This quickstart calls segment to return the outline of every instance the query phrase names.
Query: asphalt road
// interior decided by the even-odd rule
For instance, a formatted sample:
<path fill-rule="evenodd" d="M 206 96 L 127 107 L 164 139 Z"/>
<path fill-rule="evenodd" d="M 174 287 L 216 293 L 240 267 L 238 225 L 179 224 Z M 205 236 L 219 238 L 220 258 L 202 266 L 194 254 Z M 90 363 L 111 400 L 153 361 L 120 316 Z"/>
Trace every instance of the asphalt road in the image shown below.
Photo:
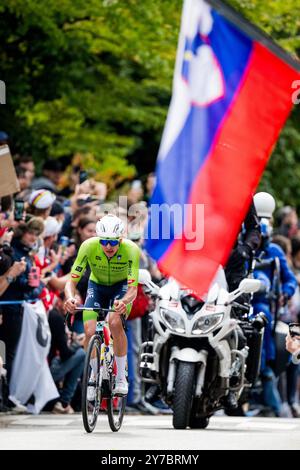
<path fill-rule="evenodd" d="M 300 449 L 300 419 L 258 418 L 248 418 L 217 416 L 212 418 L 207 430 L 173 430 L 171 416 L 149 416 L 131 415 L 125 416 L 123 426 L 118 433 L 111 433 L 106 415 L 100 415 L 96 429 L 92 434 L 88 434 L 84 431 L 80 414 L 66 416 L 43 414 L 38 416 L 26 415 L 0 415 L 0 449 L 68 449 L 123 450 L 141 449 L 146 450 L 161 450 L 244 449 Z"/>

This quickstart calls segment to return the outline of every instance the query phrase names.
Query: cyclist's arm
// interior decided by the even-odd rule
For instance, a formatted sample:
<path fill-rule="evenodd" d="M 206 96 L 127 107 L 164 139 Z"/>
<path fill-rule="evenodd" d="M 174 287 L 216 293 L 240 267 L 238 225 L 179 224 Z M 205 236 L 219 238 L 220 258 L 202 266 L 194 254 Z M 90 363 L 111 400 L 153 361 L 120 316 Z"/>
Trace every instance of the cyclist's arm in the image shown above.
<path fill-rule="evenodd" d="M 139 272 L 140 249 L 137 245 L 133 245 L 130 249 L 130 254 L 128 262 L 128 289 L 126 293 L 122 299 L 119 300 L 123 301 L 127 305 L 133 302 L 137 295 L 137 291 Z"/>
<path fill-rule="evenodd" d="M 75 312 L 76 306 L 78 305 L 78 301 L 75 296 L 76 292 L 76 283 L 74 283 L 71 279 L 67 281 L 64 292 L 65 292 L 65 297 L 66 299 L 64 305 L 66 311 L 72 314 L 76 313 Z"/>
<path fill-rule="evenodd" d="M 119 300 L 123 302 L 127 305 L 132 303 L 135 299 L 137 295 L 137 286 L 129 286 L 127 291 L 123 298 L 119 299 Z"/>
<path fill-rule="evenodd" d="M 134 286 L 138 286 L 139 271 L 140 253 L 140 249 L 136 244 L 132 244 L 130 248 L 130 255 L 128 259 L 128 287 Z"/>
<path fill-rule="evenodd" d="M 71 278 L 72 282 L 76 285 L 79 282 L 83 275 L 86 269 L 88 261 L 89 241 L 90 240 L 85 240 L 87 241 L 83 242 L 79 249 L 76 260 L 74 262 L 71 271 Z"/>

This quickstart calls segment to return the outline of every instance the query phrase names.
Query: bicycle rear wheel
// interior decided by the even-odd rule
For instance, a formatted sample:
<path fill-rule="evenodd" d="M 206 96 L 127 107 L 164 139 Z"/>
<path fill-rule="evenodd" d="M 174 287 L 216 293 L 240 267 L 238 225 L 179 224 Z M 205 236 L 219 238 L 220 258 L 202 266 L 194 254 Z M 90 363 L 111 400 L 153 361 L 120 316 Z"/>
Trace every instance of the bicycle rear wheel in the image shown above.
<path fill-rule="evenodd" d="M 86 355 L 83 375 L 82 390 L 82 414 L 84 427 L 87 433 L 91 433 L 95 428 L 99 412 L 101 400 L 101 389 L 103 377 L 103 358 L 101 358 L 101 347 L 102 343 L 100 337 L 95 335 L 90 340 Z M 96 370 L 93 370 L 91 363 L 91 358 L 96 358 Z"/>
<path fill-rule="evenodd" d="M 112 392 L 114 385 L 115 380 L 115 376 L 113 373 L 110 377 L 110 385 L 111 395 L 107 402 L 107 410 L 109 423 L 110 427 L 113 432 L 117 432 L 121 428 L 125 412 L 126 405 L 127 399 L 127 395 L 123 396 L 112 396 Z"/>

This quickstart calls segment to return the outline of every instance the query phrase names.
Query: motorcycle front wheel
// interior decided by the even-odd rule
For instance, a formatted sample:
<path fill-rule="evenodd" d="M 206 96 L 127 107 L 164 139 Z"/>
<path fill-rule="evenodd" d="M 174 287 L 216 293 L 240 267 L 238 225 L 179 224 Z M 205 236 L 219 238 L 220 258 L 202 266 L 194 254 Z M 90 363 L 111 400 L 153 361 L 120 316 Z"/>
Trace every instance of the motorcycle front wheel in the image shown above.
<path fill-rule="evenodd" d="M 191 416 L 190 418 L 189 427 L 192 429 L 204 429 L 208 426 L 209 422 L 209 418 L 207 417 L 201 417 Z"/>
<path fill-rule="evenodd" d="M 173 427 L 176 429 L 185 429 L 189 424 L 194 391 L 195 383 L 195 363 L 183 362 L 179 362 L 178 364 L 175 383 L 174 397 L 173 404 Z"/>

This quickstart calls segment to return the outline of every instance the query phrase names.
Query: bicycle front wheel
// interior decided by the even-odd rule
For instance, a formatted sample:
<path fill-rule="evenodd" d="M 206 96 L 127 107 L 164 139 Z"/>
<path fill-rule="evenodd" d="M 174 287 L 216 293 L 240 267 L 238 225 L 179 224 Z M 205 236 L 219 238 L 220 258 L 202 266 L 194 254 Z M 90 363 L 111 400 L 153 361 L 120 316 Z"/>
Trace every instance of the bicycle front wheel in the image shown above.
<path fill-rule="evenodd" d="M 107 406 L 107 410 L 109 423 L 110 427 L 113 432 L 117 432 L 121 428 L 125 412 L 126 404 L 127 400 L 127 396 L 116 396 L 110 395 L 112 396 L 108 399 Z M 111 389 L 112 391 L 114 385 L 115 377 L 114 375 L 111 375 L 110 381 Z"/>
<path fill-rule="evenodd" d="M 101 350 L 102 342 L 98 335 L 94 335 L 90 340 L 86 355 L 83 375 L 82 390 L 82 414 L 84 427 L 87 433 L 91 433 L 95 428 L 99 412 L 101 400 L 101 389 L 103 377 L 103 358 L 101 358 Z"/>

